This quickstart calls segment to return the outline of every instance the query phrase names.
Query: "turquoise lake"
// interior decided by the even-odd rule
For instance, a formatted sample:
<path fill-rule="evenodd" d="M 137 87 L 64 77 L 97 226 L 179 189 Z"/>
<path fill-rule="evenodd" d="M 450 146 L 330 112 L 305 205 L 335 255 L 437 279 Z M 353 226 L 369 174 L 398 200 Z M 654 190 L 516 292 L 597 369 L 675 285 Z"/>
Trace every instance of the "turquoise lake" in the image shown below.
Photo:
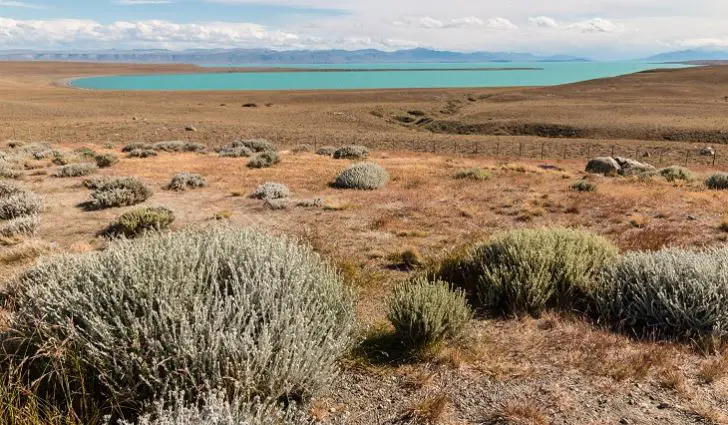
<path fill-rule="evenodd" d="M 538 86 L 550 86 L 623 75 L 658 68 L 681 68 L 685 65 L 632 62 L 546 62 L 528 63 L 499 62 L 478 64 L 473 63 L 461 64 L 446 63 L 426 64 L 331 64 L 311 65 L 228 65 L 238 67 L 296 68 L 301 70 L 293 72 L 237 72 L 111 76 L 83 78 L 72 81 L 72 86 L 86 89 L 144 91 L 285 90 L 326 90 L 371 89 L 455 88 Z M 479 68 L 532 68 L 536 69 L 484 70 Z M 323 72 L 312 69 L 325 69 L 330 71 Z"/>

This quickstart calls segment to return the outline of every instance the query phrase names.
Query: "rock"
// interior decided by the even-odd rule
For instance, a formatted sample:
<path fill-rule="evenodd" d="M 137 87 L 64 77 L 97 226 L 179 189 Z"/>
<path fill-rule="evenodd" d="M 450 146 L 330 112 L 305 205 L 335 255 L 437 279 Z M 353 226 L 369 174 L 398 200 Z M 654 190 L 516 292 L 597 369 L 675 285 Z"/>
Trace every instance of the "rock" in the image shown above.
<path fill-rule="evenodd" d="M 699 154 L 702 156 L 714 156 L 715 154 L 715 149 L 709 146 L 708 146 L 704 148 L 702 148 L 699 152 Z"/>
<path fill-rule="evenodd" d="M 688 215 L 687 218 L 689 221 L 696 221 L 697 219 L 697 217 L 693 215 Z"/>
<path fill-rule="evenodd" d="M 585 171 L 589 173 L 600 174 L 607 176 L 614 176 L 618 175 L 621 169 L 620 165 L 614 158 L 608 157 L 597 157 L 589 161 L 586 167 Z"/>
<path fill-rule="evenodd" d="M 670 404 L 665 402 L 662 402 L 657 405 L 658 410 L 659 409 L 666 409 L 670 407 Z"/>
<path fill-rule="evenodd" d="M 656 171 L 655 167 L 649 164 L 643 163 L 629 158 L 615 157 L 615 161 L 619 164 L 620 168 L 619 174 L 626 176 L 632 176 Z"/>
<path fill-rule="evenodd" d="M 643 158 L 647 158 L 651 157 L 651 154 L 649 152 L 645 152 L 645 154 L 644 152 L 642 156 Z"/>
<path fill-rule="evenodd" d="M 626 418 L 621 418 L 619 422 L 621 424 L 625 425 L 629 425 L 631 422 Z"/>
<path fill-rule="evenodd" d="M 197 129 L 195 127 L 191 126 L 187 126 L 186 128 L 185 126 L 185 131 L 192 132 L 197 132 Z"/>

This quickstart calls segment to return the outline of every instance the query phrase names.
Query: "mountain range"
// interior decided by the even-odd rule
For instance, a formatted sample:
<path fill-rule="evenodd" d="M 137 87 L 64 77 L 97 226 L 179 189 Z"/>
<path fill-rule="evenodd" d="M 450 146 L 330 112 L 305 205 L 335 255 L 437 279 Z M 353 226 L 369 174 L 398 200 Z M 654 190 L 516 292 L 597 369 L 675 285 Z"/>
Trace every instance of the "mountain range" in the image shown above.
<path fill-rule="evenodd" d="M 724 51 L 716 50 L 690 49 L 681 51 L 669 52 L 656 55 L 644 59 L 651 62 L 675 62 L 698 61 L 721 61 L 728 60 L 728 52 Z"/>

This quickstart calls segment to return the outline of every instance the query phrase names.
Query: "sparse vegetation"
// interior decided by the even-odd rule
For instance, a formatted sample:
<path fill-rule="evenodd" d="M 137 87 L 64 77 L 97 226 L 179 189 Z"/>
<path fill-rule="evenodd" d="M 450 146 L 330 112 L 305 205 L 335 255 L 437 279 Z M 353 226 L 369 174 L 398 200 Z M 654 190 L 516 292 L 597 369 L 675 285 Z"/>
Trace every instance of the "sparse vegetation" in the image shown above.
<path fill-rule="evenodd" d="M 690 170 L 684 167 L 678 166 L 672 166 L 663 168 L 658 171 L 658 174 L 669 182 L 680 181 L 691 181 L 693 178 L 692 174 Z"/>
<path fill-rule="evenodd" d="M 125 153 L 129 153 L 135 150 L 153 150 L 154 146 L 152 144 L 148 143 L 140 142 L 135 142 L 137 143 L 133 143 L 126 145 L 122 148 L 122 152 Z"/>
<path fill-rule="evenodd" d="M 309 153 L 313 151 L 313 147 L 311 145 L 305 144 L 301 144 L 293 147 L 292 150 L 293 153 Z"/>
<path fill-rule="evenodd" d="M 183 141 L 166 141 L 153 144 L 153 150 L 168 152 L 202 152 L 206 150 L 206 146 L 202 144 L 198 143 L 189 142 Z"/>
<path fill-rule="evenodd" d="M 0 237 L 5 238 L 14 238 L 20 236 L 29 236 L 34 235 L 40 223 L 40 214 L 43 208 L 42 200 L 35 194 L 15 184 L 3 181 L 0 181 Z"/>
<path fill-rule="evenodd" d="M 386 170 L 377 164 L 373 163 L 358 163 L 350 166 L 343 170 L 336 178 L 333 183 L 333 187 L 344 189 L 353 189 L 370 190 L 379 189 L 385 186 L 389 180 L 389 175 Z"/>
<path fill-rule="evenodd" d="M 234 158 L 243 157 L 250 157 L 254 152 L 248 148 L 244 146 L 227 146 L 219 149 L 219 156 L 224 157 L 230 157 Z"/>
<path fill-rule="evenodd" d="M 63 178 L 76 177 L 87 176 L 98 170 L 97 164 L 93 163 L 73 163 L 75 164 L 64 165 L 59 168 L 53 176 Z"/>
<path fill-rule="evenodd" d="M 166 187 L 167 190 L 182 191 L 189 189 L 193 189 L 200 188 L 207 186 L 205 178 L 198 174 L 190 173 L 186 172 L 182 172 L 174 176 L 170 183 Z"/>
<path fill-rule="evenodd" d="M 272 152 L 277 152 L 278 150 L 277 146 L 269 141 L 265 139 L 250 139 L 248 140 L 244 140 L 233 142 L 232 147 L 244 147 L 248 149 L 253 153 Z"/>
<path fill-rule="evenodd" d="M 573 183 L 570 187 L 571 189 L 578 192 L 595 192 L 597 188 L 596 184 L 593 183 L 583 179 Z"/>
<path fill-rule="evenodd" d="M 285 185 L 280 183 L 271 182 L 267 182 L 257 188 L 256 191 L 251 194 L 251 198 L 258 199 L 278 199 L 287 198 L 290 196 L 290 192 L 289 188 Z"/>
<path fill-rule="evenodd" d="M 128 156 L 131 158 L 147 158 L 157 156 L 157 152 L 153 149 L 135 149 L 131 151 L 130 151 Z"/>
<path fill-rule="evenodd" d="M 89 206 L 94 209 L 98 209 L 136 205 L 148 199 L 152 194 L 151 189 L 137 178 L 131 177 L 117 177 L 103 182 L 96 188 L 92 194 L 92 199 Z"/>
<path fill-rule="evenodd" d="M 267 168 L 279 163 L 280 161 L 280 157 L 278 153 L 274 151 L 263 151 L 252 156 L 248 162 L 247 166 L 250 168 Z"/>
<path fill-rule="evenodd" d="M 119 162 L 119 158 L 115 154 L 109 153 L 101 154 L 95 156 L 95 161 L 98 168 L 107 168 L 113 166 Z"/>
<path fill-rule="evenodd" d="M 105 233 L 109 236 L 123 236 L 129 238 L 134 238 L 152 231 L 159 231 L 167 229 L 175 220 L 174 212 L 165 207 L 159 206 L 155 207 L 141 207 L 126 212 L 119 217 L 116 223 L 112 224 Z"/>
<path fill-rule="evenodd" d="M 470 169 L 459 170 L 455 175 L 455 179 L 467 179 L 471 180 L 484 181 L 490 179 L 491 175 L 489 171 L 478 168 L 468 168 Z"/>
<path fill-rule="evenodd" d="M 449 284 L 439 281 L 431 282 L 424 278 L 419 278 L 396 287 L 388 302 L 388 320 L 394 325 L 398 338 L 409 347 L 418 348 L 440 343 L 445 339 L 458 336 L 470 319 L 472 315 L 462 290 L 451 290 Z"/>

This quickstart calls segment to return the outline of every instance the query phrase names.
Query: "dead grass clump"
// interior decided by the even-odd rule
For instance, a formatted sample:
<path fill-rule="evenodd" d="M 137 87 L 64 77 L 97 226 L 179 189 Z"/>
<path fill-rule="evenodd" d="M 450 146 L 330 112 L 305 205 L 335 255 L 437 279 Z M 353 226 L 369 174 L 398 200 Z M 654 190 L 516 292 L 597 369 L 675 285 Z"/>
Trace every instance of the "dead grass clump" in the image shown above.
<path fill-rule="evenodd" d="M 684 245 L 693 235 L 691 229 L 686 227 L 662 226 L 649 226 L 645 228 L 629 230 L 625 232 L 621 232 L 615 240 L 620 249 L 625 252 L 634 251 L 657 251 L 667 247 L 672 247 Z"/>
<path fill-rule="evenodd" d="M 449 402 L 449 397 L 445 394 L 439 394 L 433 396 L 427 397 L 413 405 L 404 412 L 400 418 L 401 421 L 415 425 L 436 425 L 441 423 L 445 416 Z"/>
<path fill-rule="evenodd" d="M 545 413 L 541 407 L 535 404 L 534 400 L 523 400 L 513 400 L 507 401 L 491 416 L 484 421 L 482 425 L 547 425 L 550 423 Z"/>
<path fill-rule="evenodd" d="M 704 384 L 710 384 L 728 375 L 728 362 L 723 355 L 706 360 L 700 367 L 697 376 L 699 381 Z"/>
<path fill-rule="evenodd" d="M 252 156 L 248 162 L 247 166 L 250 168 L 267 168 L 279 163 L 280 163 L 280 158 L 279 154 L 275 151 L 263 151 Z"/>
<path fill-rule="evenodd" d="M 313 147 L 311 145 L 305 144 L 300 144 L 293 147 L 292 150 L 293 153 L 309 153 L 313 151 Z"/>
<path fill-rule="evenodd" d="M 180 191 L 184 191 L 188 189 L 192 189 L 201 188 L 207 186 L 205 178 L 200 175 L 187 172 L 183 172 L 174 176 L 170 183 L 166 187 L 167 190 Z"/>
<path fill-rule="evenodd" d="M 395 266 L 408 270 L 411 270 L 420 267 L 424 265 L 425 261 L 422 255 L 417 248 L 411 247 L 398 252 L 392 254 L 388 256 L 388 260 L 394 263 Z"/>
<path fill-rule="evenodd" d="M 630 225 L 636 228 L 645 228 L 651 221 L 651 217 L 641 214 L 632 214 L 628 217 L 628 221 Z"/>
<path fill-rule="evenodd" d="M 104 182 L 92 193 L 92 199 L 88 206 L 93 209 L 100 209 L 135 205 L 145 201 L 152 195 L 151 189 L 140 180 L 134 177 L 117 177 Z"/>
<path fill-rule="evenodd" d="M 65 178 L 87 176 L 99 169 L 95 163 L 87 163 L 83 162 L 81 163 L 76 163 L 62 166 L 54 173 L 54 177 Z"/>

